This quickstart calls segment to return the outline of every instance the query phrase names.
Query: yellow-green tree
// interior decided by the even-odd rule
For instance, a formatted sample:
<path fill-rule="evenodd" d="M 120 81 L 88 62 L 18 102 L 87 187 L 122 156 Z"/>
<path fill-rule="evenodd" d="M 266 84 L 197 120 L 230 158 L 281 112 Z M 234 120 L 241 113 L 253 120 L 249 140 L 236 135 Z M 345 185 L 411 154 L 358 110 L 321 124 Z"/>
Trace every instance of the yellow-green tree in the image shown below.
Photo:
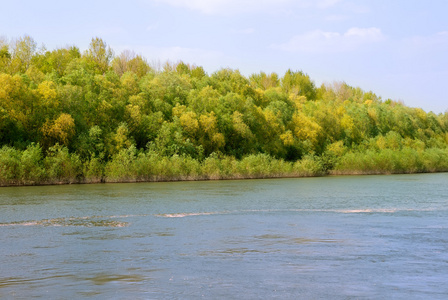
<path fill-rule="evenodd" d="M 95 69 L 98 74 L 104 74 L 108 69 L 111 61 L 113 57 L 113 52 L 111 48 L 100 38 L 96 37 L 92 39 L 89 48 L 87 51 L 85 56 L 88 62 L 92 64 L 93 68 Z"/>
<path fill-rule="evenodd" d="M 27 35 L 24 36 L 17 39 L 12 42 L 12 52 L 10 68 L 10 73 L 13 74 L 19 72 L 24 73 L 30 67 L 32 60 L 33 56 L 37 49 L 37 44 L 34 39 Z"/>
<path fill-rule="evenodd" d="M 74 120 L 71 115 L 65 113 L 61 113 L 59 117 L 52 121 L 46 121 L 41 130 L 43 134 L 46 146 L 51 146 L 57 143 L 68 147 L 72 138 L 74 137 L 75 133 L 75 124 Z"/>

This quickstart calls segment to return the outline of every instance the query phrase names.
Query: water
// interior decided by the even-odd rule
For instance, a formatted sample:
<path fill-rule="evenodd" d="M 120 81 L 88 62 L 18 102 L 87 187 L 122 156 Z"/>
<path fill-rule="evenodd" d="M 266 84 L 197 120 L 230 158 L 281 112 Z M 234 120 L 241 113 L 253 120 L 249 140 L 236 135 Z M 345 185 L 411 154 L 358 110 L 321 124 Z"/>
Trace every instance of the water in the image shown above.
<path fill-rule="evenodd" d="M 263 180 L 87 185 L 0 188 L 0 299 L 83 299 L 342 299 L 447 299 L 448 292 L 448 174 L 422 174 L 418 175 L 366 176 Z"/>

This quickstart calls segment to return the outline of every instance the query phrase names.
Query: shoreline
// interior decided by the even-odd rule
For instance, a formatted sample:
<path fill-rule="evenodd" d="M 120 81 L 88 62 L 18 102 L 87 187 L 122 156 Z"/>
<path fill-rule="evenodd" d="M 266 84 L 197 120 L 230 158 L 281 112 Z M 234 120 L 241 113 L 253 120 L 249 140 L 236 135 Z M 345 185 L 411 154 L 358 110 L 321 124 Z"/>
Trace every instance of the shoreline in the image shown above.
<path fill-rule="evenodd" d="M 326 177 L 347 176 L 364 176 L 387 175 L 436 174 L 434 173 L 448 173 L 448 170 L 433 171 L 405 172 L 388 171 L 382 172 L 365 171 L 367 172 L 356 171 L 352 172 L 336 171 L 331 170 L 328 174 L 304 175 L 278 175 L 268 176 L 264 175 L 256 176 L 232 176 L 219 178 L 205 177 L 182 176 L 171 178 L 153 178 L 148 180 L 146 179 L 131 179 L 109 180 L 105 179 L 97 180 L 87 180 L 73 181 L 45 182 L 19 183 L 5 184 L 1 183 L 0 188 L 17 187 L 44 186 L 71 185 L 105 184 L 136 183 L 146 183 L 169 182 L 181 182 L 204 181 L 220 181 L 243 180 L 279 179 L 296 178 Z"/>

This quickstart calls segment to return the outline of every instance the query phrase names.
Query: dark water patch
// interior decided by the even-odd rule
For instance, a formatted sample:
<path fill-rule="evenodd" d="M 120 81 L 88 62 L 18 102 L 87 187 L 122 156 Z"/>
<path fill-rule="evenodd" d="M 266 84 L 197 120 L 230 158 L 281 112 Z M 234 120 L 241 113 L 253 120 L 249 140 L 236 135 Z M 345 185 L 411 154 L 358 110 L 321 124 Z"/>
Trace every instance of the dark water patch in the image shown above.
<path fill-rule="evenodd" d="M 0 288 L 7 288 L 12 286 L 23 285 L 34 285 L 41 284 L 46 281 L 51 281 L 63 279 L 72 279 L 77 278 L 73 275 L 51 275 L 53 276 L 39 277 L 34 278 L 24 277 L 12 277 L 0 278 Z"/>
<path fill-rule="evenodd" d="M 262 235 L 254 236 L 255 239 L 259 239 L 264 240 L 268 239 L 269 240 L 273 239 L 277 240 L 279 239 L 283 239 L 287 238 L 286 236 L 278 234 L 264 234 Z"/>
<path fill-rule="evenodd" d="M 19 253 L 7 254 L 6 256 L 11 258 L 16 257 L 20 257 L 33 256 L 36 254 L 32 253 L 25 252 L 21 252 Z"/>
<path fill-rule="evenodd" d="M 207 251 L 202 251 L 197 254 L 200 256 L 239 256 L 249 254 L 268 253 L 268 251 L 254 249 L 242 247 L 243 248 L 230 248 L 221 250 Z"/>
<path fill-rule="evenodd" d="M 107 274 L 101 273 L 93 276 L 92 277 L 80 278 L 82 280 L 91 281 L 93 284 L 98 285 L 103 285 L 114 282 L 123 282 L 132 283 L 141 282 L 149 279 L 143 276 L 139 275 L 116 274 Z"/>
<path fill-rule="evenodd" d="M 162 237 L 170 237 L 175 236 L 175 234 L 171 232 L 157 232 L 153 233 L 155 236 Z"/>

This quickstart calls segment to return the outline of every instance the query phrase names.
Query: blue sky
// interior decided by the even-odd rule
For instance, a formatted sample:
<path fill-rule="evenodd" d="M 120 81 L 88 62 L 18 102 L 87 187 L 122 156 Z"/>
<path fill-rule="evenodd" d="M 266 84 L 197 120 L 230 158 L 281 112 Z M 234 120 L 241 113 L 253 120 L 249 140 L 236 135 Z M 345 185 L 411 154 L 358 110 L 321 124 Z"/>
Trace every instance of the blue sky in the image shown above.
<path fill-rule="evenodd" d="M 85 50 L 93 36 L 101 37 L 118 54 L 122 51 L 128 49 L 144 56 L 149 62 L 182 60 L 188 63 L 202 66 L 209 74 L 223 67 L 239 69 L 245 76 L 262 71 L 267 73 L 275 72 L 282 76 L 287 69 L 301 70 L 310 75 L 317 85 L 325 82 L 344 81 L 350 85 L 373 91 L 384 99 L 402 100 L 406 105 L 438 113 L 445 112 L 448 107 L 448 0 L 419 1 L 383 0 L 211 0 L 139 0 L 117 1 L 113 0 L 45 1 L 14 0 L 2 3 L 2 16 L 0 20 L 0 35 L 10 39 L 28 34 L 39 44 L 45 44 L 48 50 L 73 44 Z"/>

